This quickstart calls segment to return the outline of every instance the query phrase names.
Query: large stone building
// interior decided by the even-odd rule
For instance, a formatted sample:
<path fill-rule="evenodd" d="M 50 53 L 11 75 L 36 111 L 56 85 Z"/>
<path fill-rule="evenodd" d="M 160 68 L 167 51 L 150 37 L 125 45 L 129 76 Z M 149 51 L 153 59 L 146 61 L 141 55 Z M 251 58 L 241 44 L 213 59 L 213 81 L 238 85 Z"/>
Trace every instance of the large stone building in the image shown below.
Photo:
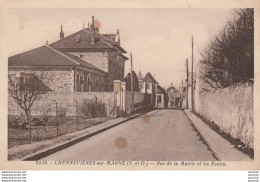
<path fill-rule="evenodd" d="M 120 40 L 119 29 L 116 34 L 100 34 L 98 28 L 97 29 L 94 24 L 95 20 L 92 16 L 92 24 L 80 31 L 66 37 L 64 37 L 64 33 L 61 26 L 60 40 L 49 45 L 47 45 L 19 54 L 8 58 L 9 74 L 14 74 L 17 76 L 23 76 L 25 72 L 36 73 L 45 73 L 44 79 L 52 82 L 49 85 L 52 91 L 59 92 L 102 92 L 106 91 L 110 92 L 113 91 L 113 80 L 124 80 L 124 65 L 127 58 L 123 54 L 127 52 L 120 46 Z"/>
<path fill-rule="evenodd" d="M 53 43 L 44 45 L 40 47 L 12 56 L 8 58 L 8 71 L 9 79 L 11 78 L 21 86 L 25 86 L 30 78 L 31 77 L 36 77 L 48 91 L 48 93 L 44 95 L 44 101 L 43 99 L 33 104 L 32 114 L 39 114 L 38 109 L 45 105 L 51 105 L 53 108 L 53 100 L 56 100 L 59 105 L 62 105 L 68 109 L 70 114 L 75 114 L 75 100 L 81 101 L 85 99 L 94 98 L 98 97 L 98 99 L 108 103 L 113 103 L 113 80 L 124 80 L 124 68 L 125 62 L 128 58 L 123 55 L 126 51 L 120 46 L 120 39 L 119 30 L 117 30 L 116 34 L 101 34 L 95 24 L 94 16 L 92 18 L 92 24 L 86 28 L 66 37 L 61 26 L 61 30 L 59 34 L 60 39 Z M 8 106 L 8 110 L 9 114 L 20 114 L 21 110 L 9 93 Z"/>

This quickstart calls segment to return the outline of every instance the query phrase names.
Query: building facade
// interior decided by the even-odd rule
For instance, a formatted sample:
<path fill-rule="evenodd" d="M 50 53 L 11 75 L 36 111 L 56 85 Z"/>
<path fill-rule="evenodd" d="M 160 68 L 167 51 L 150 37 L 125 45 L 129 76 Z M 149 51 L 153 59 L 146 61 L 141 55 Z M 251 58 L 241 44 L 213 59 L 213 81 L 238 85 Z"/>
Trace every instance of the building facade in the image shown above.
<path fill-rule="evenodd" d="M 64 38 L 64 34 L 62 28 L 60 34 L 60 40 L 49 45 L 58 51 L 65 52 L 68 54 L 73 55 L 98 68 L 107 73 L 106 78 L 104 84 L 104 90 L 109 92 L 113 91 L 113 80 L 124 80 L 124 73 L 125 61 L 129 59 L 123 55 L 126 51 L 120 46 L 120 40 L 119 29 L 116 34 L 100 34 L 98 28 L 95 27 L 94 23 L 95 21 L 93 16 L 92 19 L 92 24 L 86 28 L 69 36 Z"/>
<path fill-rule="evenodd" d="M 165 90 L 160 86 L 158 84 L 158 86 L 157 90 L 155 94 L 156 95 L 155 100 L 155 107 L 159 108 L 163 108 L 167 107 L 168 103 L 167 94 Z"/>

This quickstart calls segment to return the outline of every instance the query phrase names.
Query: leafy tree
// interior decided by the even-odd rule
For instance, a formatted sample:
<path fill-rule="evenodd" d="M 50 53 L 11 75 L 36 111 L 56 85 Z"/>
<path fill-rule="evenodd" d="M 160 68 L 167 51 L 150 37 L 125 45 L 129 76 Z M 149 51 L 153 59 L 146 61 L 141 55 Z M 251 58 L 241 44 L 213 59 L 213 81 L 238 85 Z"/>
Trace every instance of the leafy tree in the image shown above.
<path fill-rule="evenodd" d="M 205 70 L 203 76 L 205 80 L 211 83 L 215 82 L 214 86 L 221 87 L 227 87 L 235 83 L 244 82 L 254 77 L 254 9 L 239 9 L 234 11 L 234 15 L 233 19 L 229 20 L 225 26 L 222 31 L 213 38 L 210 43 L 201 54 L 203 58 L 202 62 L 205 66 Z"/>

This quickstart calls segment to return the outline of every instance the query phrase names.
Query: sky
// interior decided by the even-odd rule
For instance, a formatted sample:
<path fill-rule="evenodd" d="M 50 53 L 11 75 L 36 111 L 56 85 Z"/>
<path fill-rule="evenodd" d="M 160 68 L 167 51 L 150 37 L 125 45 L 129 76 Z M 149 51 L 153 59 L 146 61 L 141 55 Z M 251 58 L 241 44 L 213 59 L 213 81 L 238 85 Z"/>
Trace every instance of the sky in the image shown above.
<path fill-rule="evenodd" d="M 194 9 L 190 8 L 180 9 L 103 9 L 53 9 L 10 9 L 8 13 L 8 29 L 9 35 L 6 43 L 9 51 L 8 57 L 46 44 L 46 39 L 50 43 L 59 40 L 60 25 L 63 25 L 63 29 L 65 37 L 83 29 L 83 24 L 87 25 L 89 21 L 91 24 L 91 16 L 95 16 L 95 19 L 101 23 L 100 33 L 115 33 L 119 28 L 121 45 L 127 52 L 126 56 L 130 58 L 130 52 L 133 56 L 133 69 L 138 73 L 140 70 L 143 76 L 149 71 L 152 74 L 162 87 L 168 88 L 172 82 L 177 89 L 181 84 L 182 80 L 185 80 L 186 71 L 185 62 L 188 57 L 189 63 L 189 68 L 191 68 L 191 37 L 194 36 L 194 70 L 196 70 L 196 64 L 201 58 L 200 53 L 215 35 L 222 29 L 225 24 L 232 16 L 233 10 L 228 8 L 216 9 Z M 125 65 L 125 75 L 130 71 L 130 61 L 128 60 Z"/>

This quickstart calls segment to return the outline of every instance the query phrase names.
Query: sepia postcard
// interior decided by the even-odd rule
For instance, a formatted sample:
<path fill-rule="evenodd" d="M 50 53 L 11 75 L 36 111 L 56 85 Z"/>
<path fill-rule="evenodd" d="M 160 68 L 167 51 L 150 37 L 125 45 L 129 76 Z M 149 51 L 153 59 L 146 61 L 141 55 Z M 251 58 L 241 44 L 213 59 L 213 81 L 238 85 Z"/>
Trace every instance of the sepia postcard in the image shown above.
<path fill-rule="evenodd" d="M 252 0 L 244 1 L 176 1 L 108 1 L 1 1 L 0 6 L 0 33 L 1 81 L 0 164 L 0 170 L 104 170 L 109 169 L 134 170 L 260 170 L 260 165 L 259 94 L 259 18 L 260 2 Z"/>

